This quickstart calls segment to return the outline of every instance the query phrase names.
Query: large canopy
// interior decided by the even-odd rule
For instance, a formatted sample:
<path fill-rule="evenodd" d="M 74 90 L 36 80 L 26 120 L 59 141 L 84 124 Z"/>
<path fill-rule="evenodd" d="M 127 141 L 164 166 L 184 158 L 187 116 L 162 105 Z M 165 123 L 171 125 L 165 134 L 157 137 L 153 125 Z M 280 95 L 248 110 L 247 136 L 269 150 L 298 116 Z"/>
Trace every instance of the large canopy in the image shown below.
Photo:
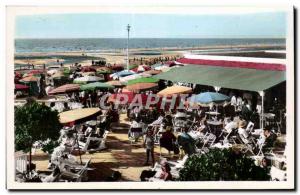
<path fill-rule="evenodd" d="M 183 82 L 197 84 L 212 86 L 217 86 L 227 88 L 243 90 L 256 91 L 261 91 L 265 90 L 282 82 L 286 80 L 286 71 L 259 70 L 255 69 L 240 68 L 220 67 L 214 66 L 192 65 L 187 65 L 187 66 L 175 68 L 169 71 L 153 76 L 155 78 L 177 82 Z"/>
<path fill-rule="evenodd" d="M 96 114 L 101 111 L 100 110 L 99 108 L 84 108 L 82 109 L 77 109 L 64 112 L 60 113 L 59 116 L 60 123 L 64 124 L 67 123 L 73 122 L 78 120 L 83 119 Z"/>
<path fill-rule="evenodd" d="M 185 94 L 190 93 L 192 92 L 192 88 L 183 86 L 179 86 L 175 85 L 174 86 L 168 87 L 164 89 L 157 93 L 157 95 L 162 96 L 167 96 L 175 94 Z"/>
<path fill-rule="evenodd" d="M 38 80 L 38 78 L 33 76 L 27 76 L 29 77 L 25 77 L 20 80 L 22 82 L 37 82 Z"/>

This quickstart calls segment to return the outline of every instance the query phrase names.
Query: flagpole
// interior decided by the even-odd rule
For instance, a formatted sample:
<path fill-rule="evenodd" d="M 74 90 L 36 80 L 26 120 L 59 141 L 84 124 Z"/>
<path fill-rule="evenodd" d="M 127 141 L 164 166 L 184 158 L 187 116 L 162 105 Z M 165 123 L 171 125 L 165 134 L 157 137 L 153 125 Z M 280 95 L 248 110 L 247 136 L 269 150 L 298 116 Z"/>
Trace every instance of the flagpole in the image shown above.
<path fill-rule="evenodd" d="M 128 23 L 127 28 L 128 35 L 127 40 L 127 70 L 129 70 L 129 37 L 130 27 L 131 27 Z"/>

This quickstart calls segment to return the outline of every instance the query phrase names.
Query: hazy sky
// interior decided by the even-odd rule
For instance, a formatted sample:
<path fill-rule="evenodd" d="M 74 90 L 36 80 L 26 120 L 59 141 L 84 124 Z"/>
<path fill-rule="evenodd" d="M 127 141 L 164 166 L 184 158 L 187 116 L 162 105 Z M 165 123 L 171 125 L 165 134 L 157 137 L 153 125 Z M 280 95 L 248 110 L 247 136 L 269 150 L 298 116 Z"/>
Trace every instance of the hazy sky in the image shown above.
<path fill-rule="evenodd" d="M 16 38 L 127 38 L 126 24 L 130 24 L 132 27 L 129 35 L 134 38 L 266 38 L 284 38 L 286 34 L 286 14 L 282 12 L 266 12 L 268 13 L 235 14 L 231 15 L 227 14 L 213 15 L 193 15 L 149 14 L 60 14 L 36 15 L 18 16 L 16 20 Z"/>

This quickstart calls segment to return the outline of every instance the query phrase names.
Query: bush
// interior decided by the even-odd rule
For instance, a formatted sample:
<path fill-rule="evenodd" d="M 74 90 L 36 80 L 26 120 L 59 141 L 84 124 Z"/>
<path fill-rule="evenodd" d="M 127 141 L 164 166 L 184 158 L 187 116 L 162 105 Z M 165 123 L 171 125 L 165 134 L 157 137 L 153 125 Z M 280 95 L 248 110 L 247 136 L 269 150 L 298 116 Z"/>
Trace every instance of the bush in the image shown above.
<path fill-rule="evenodd" d="M 221 149 L 215 148 L 210 150 L 207 154 L 195 154 L 189 157 L 182 170 L 180 170 L 180 174 L 179 180 L 182 181 L 235 181 L 245 181 L 249 180 L 256 181 L 265 180 L 269 180 L 268 171 L 266 169 L 259 167 L 254 164 L 254 160 L 239 152 L 236 152 L 231 149 Z"/>

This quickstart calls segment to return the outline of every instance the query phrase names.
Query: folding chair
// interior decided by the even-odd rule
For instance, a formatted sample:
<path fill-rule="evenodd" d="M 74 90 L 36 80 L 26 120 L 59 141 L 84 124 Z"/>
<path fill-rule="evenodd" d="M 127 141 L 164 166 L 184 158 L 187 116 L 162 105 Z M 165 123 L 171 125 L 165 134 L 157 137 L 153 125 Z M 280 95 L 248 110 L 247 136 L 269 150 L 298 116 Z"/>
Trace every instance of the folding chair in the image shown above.
<path fill-rule="evenodd" d="M 249 120 L 248 126 L 247 124 L 246 130 L 249 134 L 250 133 L 252 132 L 254 127 L 254 123 L 250 121 Z"/>
<path fill-rule="evenodd" d="M 210 133 L 208 133 L 204 138 L 204 143 L 202 147 L 202 150 L 207 144 L 209 147 L 213 145 L 216 139 L 216 136 L 214 134 Z"/>
<path fill-rule="evenodd" d="M 278 169 L 277 167 L 273 166 L 272 165 L 270 172 L 271 180 L 274 181 L 286 181 L 287 177 L 287 175 L 286 171 Z"/>

